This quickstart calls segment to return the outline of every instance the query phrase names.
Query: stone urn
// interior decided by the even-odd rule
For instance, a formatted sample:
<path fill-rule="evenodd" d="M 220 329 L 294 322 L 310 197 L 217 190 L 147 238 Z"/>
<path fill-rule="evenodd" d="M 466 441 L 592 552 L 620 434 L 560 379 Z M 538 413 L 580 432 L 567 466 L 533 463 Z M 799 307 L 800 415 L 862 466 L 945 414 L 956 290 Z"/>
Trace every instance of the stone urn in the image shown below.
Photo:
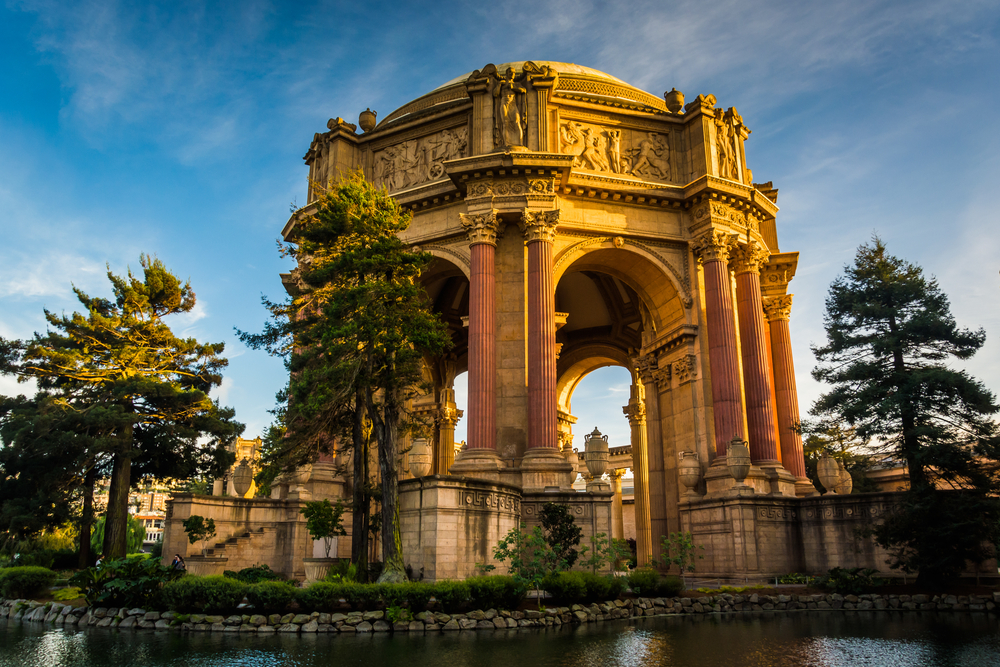
<path fill-rule="evenodd" d="M 432 467 L 432 455 L 430 443 L 424 438 L 418 438 L 413 440 L 411 448 L 408 454 L 409 464 L 409 470 L 413 477 L 418 478 L 428 475 Z"/>
<path fill-rule="evenodd" d="M 750 472 L 751 460 L 747 442 L 737 437 L 730 441 L 727 451 L 727 466 L 730 474 L 736 482 L 736 488 L 746 488 L 744 481 Z"/>
<path fill-rule="evenodd" d="M 376 127 L 376 113 L 368 108 L 366 110 L 360 113 L 359 120 L 359 124 L 363 132 L 369 132 Z"/>
<path fill-rule="evenodd" d="M 233 471 L 233 480 L 236 496 L 243 498 L 251 488 L 253 480 L 253 470 L 248 460 L 245 457 Z"/>
<path fill-rule="evenodd" d="M 835 492 L 839 495 L 850 495 L 853 489 L 853 479 L 849 472 L 840 460 L 838 460 L 839 474 L 838 481 L 835 486 Z"/>
<path fill-rule="evenodd" d="M 820 482 L 827 491 L 824 495 L 837 494 L 837 486 L 841 483 L 840 466 L 837 460 L 832 457 L 825 451 L 819 461 L 817 467 L 817 472 Z"/>
<path fill-rule="evenodd" d="M 306 584 L 310 584 L 324 580 L 329 573 L 330 569 L 338 562 L 338 558 L 303 558 Z"/>
<path fill-rule="evenodd" d="M 680 452 L 680 459 L 678 465 L 678 475 L 681 482 L 687 489 L 686 494 L 688 498 L 697 498 L 698 494 L 695 489 L 701 479 L 701 467 L 698 458 L 697 453 L 689 451 Z"/>
<path fill-rule="evenodd" d="M 667 109 L 672 113 L 678 113 L 684 108 L 684 96 L 682 92 L 678 91 L 673 87 L 672 90 L 664 94 L 665 101 Z"/>
<path fill-rule="evenodd" d="M 595 427 L 594 431 L 585 437 L 585 445 L 584 458 L 589 473 L 594 479 L 599 479 L 603 476 L 607 469 L 609 457 L 609 453 L 608 436 L 601 434 L 599 430 Z"/>

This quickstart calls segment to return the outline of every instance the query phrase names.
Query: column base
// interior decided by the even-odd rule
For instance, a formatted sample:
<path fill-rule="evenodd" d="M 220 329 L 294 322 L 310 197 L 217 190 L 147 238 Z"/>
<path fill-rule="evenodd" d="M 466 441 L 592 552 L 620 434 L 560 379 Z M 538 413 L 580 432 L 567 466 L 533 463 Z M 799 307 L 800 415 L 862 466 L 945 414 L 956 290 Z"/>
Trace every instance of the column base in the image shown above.
<path fill-rule="evenodd" d="M 602 479 L 596 479 L 586 483 L 586 492 L 595 492 L 604 493 L 612 491 L 610 484 Z"/>
<path fill-rule="evenodd" d="M 806 477 L 796 478 L 795 485 L 795 494 L 799 497 L 811 497 L 820 495 L 811 480 Z"/>
<path fill-rule="evenodd" d="M 751 495 L 796 497 L 797 479 L 777 462 L 764 462 L 752 465 L 742 487 L 737 487 L 735 479 L 731 476 L 725 458 L 716 458 L 710 466 L 704 477 L 707 491 L 705 498 L 729 496 L 731 490 L 740 489 L 739 496 Z M 685 502 L 696 498 L 684 498 Z"/>
<path fill-rule="evenodd" d="M 522 459 L 520 466 L 523 492 L 543 492 L 564 490 L 569 490 L 575 475 L 575 468 L 558 450 L 547 448 L 528 449 Z"/>
<path fill-rule="evenodd" d="M 448 472 L 452 475 L 458 475 L 495 482 L 500 482 L 501 470 L 505 467 L 495 450 L 466 448 L 456 456 L 455 461 Z"/>
<path fill-rule="evenodd" d="M 765 474 L 770 485 L 770 491 L 768 495 L 774 496 L 797 497 L 797 478 L 778 462 L 769 461 L 759 463 L 760 468 Z"/>

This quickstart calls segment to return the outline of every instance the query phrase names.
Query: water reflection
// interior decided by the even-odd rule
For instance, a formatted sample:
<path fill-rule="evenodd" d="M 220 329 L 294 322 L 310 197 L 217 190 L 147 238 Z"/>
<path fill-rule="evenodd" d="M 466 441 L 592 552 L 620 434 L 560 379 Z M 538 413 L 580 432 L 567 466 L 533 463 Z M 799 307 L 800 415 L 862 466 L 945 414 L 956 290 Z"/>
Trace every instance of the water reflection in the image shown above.
<path fill-rule="evenodd" d="M 42 629 L 34 624 L 0 624 L 0 667 L 98 667 L 176 667 L 248 667 L 342 665 L 429 667 L 542 667 L 646 667 L 655 665 L 696 667 L 735 664 L 750 666 L 835 667 L 862 665 L 893 667 L 975 667 L 1000 665 L 1000 623 L 994 615 L 877 612 L 819 613 L 741 615 L 640 619 L 631 624 L 618 621 L 577 627 L 540 630 L 422 635 L 294 635 L 186 634 L 140 631 Z"/>

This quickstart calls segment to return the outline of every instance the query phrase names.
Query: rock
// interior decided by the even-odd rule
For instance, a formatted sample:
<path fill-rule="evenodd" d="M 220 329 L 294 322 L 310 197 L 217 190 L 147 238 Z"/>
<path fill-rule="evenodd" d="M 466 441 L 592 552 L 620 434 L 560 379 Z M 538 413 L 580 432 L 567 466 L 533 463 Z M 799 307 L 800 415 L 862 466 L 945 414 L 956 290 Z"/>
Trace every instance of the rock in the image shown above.
<path fill-rule="evenodd" d="M 518 621 L 513 618 L 507 618 L 505 619 L 506 623 L 506 627 L 509 628 L 516 628 L 518 624 Z"/>
<path fill-rule="evenodd" d="M 345 633 L 356 633 L 357 631 L 356 626 L 352 625 L 344 624 L 339 629 L 340 632 Z"/>
<path fill-rule="evenodd" d="M 392 627 L 389 623 L 383 620 L 376 620 L 374 624 L 372 624 L 372 628 L 374 632 L 389 632 Z"/>
<path fill-rule="evenodd" d="M 498 629 L 505 629 L 507 626 L 507 619 L 500 617 L 495 617 L 491 622 L 494 627 Z"/>
<path fill-rule="evenodd" d="M 330 616 L 330 622 L 331 624 L 345 621 L 347 618 L 347 616 L 341 613 L 335 613 Z"/>
<path fill-rule="evenodd" d="M 573 616 L 576 622 L 581 623 L 588 623 L 588 613 L 578 610 L 573 612 Z"/>
<path fill-rule="evenodd" d="M 298 633 L 300 629 L 300 626 L 292 623 L 284 623 L 277 628 L 277 632 L 282 633 Z"/>
<path fill-rule="evenodd" d="M 912 596 L 911 600 L 913 603 L 920 604 L 926 603 L 930 601 L 929 595 L 919 594 Z"/>
<path fill-rule="evenodd" d="M 458 622 L 454 618 L 445 623 L 442 628 L 441 627 L 442 631 L 457 631 L 461 629 Z"/>
<path fill-rule="evenodd" d="M 408 632 L 424 632 L 425 628 L 424 622 L 416 621 L 412 621 L 408 623 Z"/>
<path fill-rule="evenodd" d="M 210 623 L 210 631 L 214 633 L 215 632 L 223 632 L 226 627 L 222 622 Z"/>
<path fill-rule="evenodd" d="M 311 616 L 308 614 L 297 614 L 292 618 L 290 622 L 296 625 L 302 625 L 307 623 L 311 621 Z"/>
<path fill-rule="evenodd" d="M 475 610 L 468 613 L 467 616 L 469 618 L 478 621 L 485 620 L 486 618 L 485 613 L 480 610 Z"/>
<path fill-rule="evenodd" d="M 204 622 L 210 624 L 214 624 L 218 623 L 220 624 L 224 621 L 224 617 L 220 615 L 208 615 L 204 617 Z"/>
<path fill-rule="evenodd" d="M 467 618 L 463 618 L 458 621 L 459 625 L 462 630 L 466 630 L 473 629 L 477 626 L 477 621 Z"/>
<path fill-rule="evenodd" d="M 242 616 L 238 615 L 231 615 L 224 620 L 223 624 L 227 626 L 240 626 L 243 622 Z"/>
<path fill-rule="evenodd" d="M 278 614 L 272 614 L 267 617 L 268 624 L 273 626 L 277 626 L 281 624 L 282 615 Z"/>
<path fill-rule="evenodd" d="M 367 633 L 373 631 L 373 626 L 369 621 L 364 621 L 355 626 L 355 630 L 359 633 Z"/>
<path fill-rule="evenodd" d="M 240 633 L 240 626 L 228 625 L 224 625 L 223 633 Z"/>
<path fill-rule="evenodd" d="M 441 626 L 435 623 L 433 624 L 426 624 L 424 628 L 425 632 L 439 631 L 441 630 Z"/>
<path fill-rule="evenodd" d="M 363 613 L 363 621 L 373 621 L 381 619 L 385 616 L 383 611 L 371 611 Z"/>
<path fill-rule="evenodd" d="M 257 634 L 272 634 L 276 631 L 274 627 L 269 625 L 264 625 L 257 628 Z"/>
<path fill-rule="evenodd" d="M 259 614 L 255 614 L 249 617 L 249 623 L 257 627 L 267 624 L 267 618 L 264 616 Z"/>
<path fill-rule="evenodd" d="M 127 616 L 144 616 L 145 610 L 141 608 L 134 608 L 127 611 Z"/>
<path fill-rule="evenodd" d="M 280 624 L 285 625 L 291 623 L 295 615 L 291 613 L 286 613 L 288 614 L 283 615 L 280 620 Z"/>
<path fill-rule="evenodd" d="M 498 616 L 497 610 L 493 609 L 488 609 L 485 613 L 485 620 L 492 620 Z"/>
<path fill-rule="evenodd" d="M 112 624 L 113 618 L 106 616 L 98 621 L 96 625 L 98 627 L 108 627 Z"/>
<path fill-rule="evenodd" d="M 141 620 L 138 623 L 138 627 L 141 629 L 155 629 L 155 622 L 151 621 Z"/>
<path fill-rule="evenodd" d="M 154 624 L 155 629 L 160 630 L 170 629 L 170 621 L 161 618 L 161 619 L 156 621 Z"/>
<path fill-rule="evenodd" d="M 333 632 L 335 631 L 333 625 L 329 624 L 319 624 L 316 632 L 323 634 Z"/>
<path fill-rule="evenodd" d="M 144 615 L 142 620 L 155 622 L 161 618 L 161 614 L 159 612 L 151 611 Z"/>
<path fill-rule="evenodd" d="M 94 609 L 91 615 L 95 618 L 101 619 L 107 616 L 107 608 L 100 607 L 95 609 Z M 156 619 L 148 619 L 151 620 L 155 620 L 159 618 L 158 613 Z"/>
<path fill-rule="evenodd" d="M 331 624 L 331 614 L 327 613 L 319 613 L 316 619 L 320 625 L 327 625 Z"/>
<path fill-rule="evenodd" d="M 161 614 L 160 618 L 170 621 L 176 619 L 177 613 L 173 611 L 168 611 Z"/>
<path fill-rule="evenodd" d="M 118 628 L 134 628 L 139 620 L 137 616 L 130 615 L 125 618 L 119 623 Z"/>
<path fill-rule="evenodd" d="M 410 622 L 406 621 L 398 621 L 392 624 L 392 629 L 393 633 L 409 632 Z M 424 624 L 420 623 L 421 630 Z"/>
<path fill-rule="evenodd" d="M 300 630 L 304 633 L 316 633 L 319 627 L 319 623 L 315 620 L 310 620 L 302 625 Z"/>

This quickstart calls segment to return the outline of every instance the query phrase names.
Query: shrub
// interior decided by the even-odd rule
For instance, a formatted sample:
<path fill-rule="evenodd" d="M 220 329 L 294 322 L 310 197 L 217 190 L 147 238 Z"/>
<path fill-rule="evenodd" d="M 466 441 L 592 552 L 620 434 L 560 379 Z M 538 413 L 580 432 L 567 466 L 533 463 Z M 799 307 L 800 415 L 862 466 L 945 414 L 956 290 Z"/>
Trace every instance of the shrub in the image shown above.
<path fill-rule="evenodd" d="M 471 599 L 471 592 L 470 585 L 465 581 L 442 580 L 433 584 L 433 596 L 445 611 L 449 612 L 456 611 L 466 607 Z"/>
<path fill-rule="evenodd" d="M 0 570 L 0 596 L 10 599 L 17 598 L 28 598 L 34 596 L 51 585 L 56 578 L 56 573 L 44 567 L 36 566 L 18 566 Z"/>
<path fill-rule="evenodd" d="M 306 611 L 327 611 L 337 608 L 341 605 L 341 599 L 347 597 L 344 589 L 349 585 L 326 582 L 317 582 L 302 590 L 298 591 L 297 600 L 300 606 Z"/>
<path fill-rule="evenodd" d="M 516 610 L 523 599 L 527 591 L 525 584 L 510 576 L 496 575 L 498 576 L 484 576 L 469 578 L 464 582 L 469 588 L 471 599 L 471 606 L 478 609 L 493 609 Z"/>
<path fill-rule="evenodd" d="M 434 587 L 430 584 L 414 582 L 378 585 L 380 598 L 387 607 L 397 606 L 399 607 L 406 606 L 413 612 L 418 612 L 426 609 L 434 592 Z"/>
<path fill-rule="evenodd" d="M 655 594 L 659 579 L 659 575 L 653 569 L 637 569 L 629 574 L 627 578 L 629 586 L 636 595 L 646 595 Z"/>
<path fill-rule="evenodd" d="M 291 583 L 280 581 L 263 581 L 251 585 L 247 588 L 246 595 L 248 601 L 259 611 L 278 612 L 285 611 L 297 597 L 297 589 Z"/>
<path fill-rule="evenodd" d="M 886 581 L 876 576 L 879 571 L 868 568 L 855 568 L 847 569 L 835 567 L 819 580 L 819 585 L 835 593 L 859 595 L 868 592 L 874 588 L 883 585 Z"/>
<path fill-rule="evenodd" d="M 254 584 L 265 581 L 278 581 L 283 579 L 282 575 L 278 574 L 271 570 L 269 566 L 265 564 L 259 564 L 250 567 L 244 568 L 239 571 L 226 570 L 223 576 L 248 584 Z"/>
<path fill-rule="evenodd" d="M 53 600 L 58 601 L 68 601 L 77 599 L 82 597 L 81 588 L 74 586 L 69 586 L 60 589 L 54 593 Z"/>
<path fill-rule="evenodd" d="M 618 578 L 606 576 L 589 572 L 582 572 L 581 575 L 586 588 L 584 599 L 586 603 L 599 602 L 616 599 L 624 588 L 625 584 L 623 580 Z"/>
<path fill-rule="evenodd" d="M 345 559 L 343 559 L 332 565 L 324 581 L 335 583 L 352 583 L 356 581 L 357 575 L 357 569 L 356 565 Z"/>
<path fill-rule="evenodd" d="M 206 612 L 227 613 L 233 611 L 242 601 L 249 587 L 245 584 L 219 575 L 201 577 L 187 575 L 165 585 L 162 590 L 162 600 L 171 610 L 190 612 Z"/>
<path fill-rule="evenodd" d="M 685 589 L 685 582 L 681 577 L 673 575 L 667 575 L 660 578 L 656 588 L 656 595 L 659 597 L 673 597 L 677 595 Z"/>
<path fill-rule="evenodd" d="M 587 586 L 580 572 L 565 571 L 553 573 L 545 577 L 542 583 L 542 588 L 556 600 L 567 605 L 582 602 L 587 592 Z"/>
<path fill-rule="evenodd" d="M 101 606 L 144 606 L 150 604 L 158 594 L 162 585 L 183 575 L 183 572 L 162 566 L 154 559 L 126 557 L 126 558 L 106 561 L 99 567 L 88 568 L 77 572 L 69 581 L 83 590 L 89 604 L 101 603 Z"/>

